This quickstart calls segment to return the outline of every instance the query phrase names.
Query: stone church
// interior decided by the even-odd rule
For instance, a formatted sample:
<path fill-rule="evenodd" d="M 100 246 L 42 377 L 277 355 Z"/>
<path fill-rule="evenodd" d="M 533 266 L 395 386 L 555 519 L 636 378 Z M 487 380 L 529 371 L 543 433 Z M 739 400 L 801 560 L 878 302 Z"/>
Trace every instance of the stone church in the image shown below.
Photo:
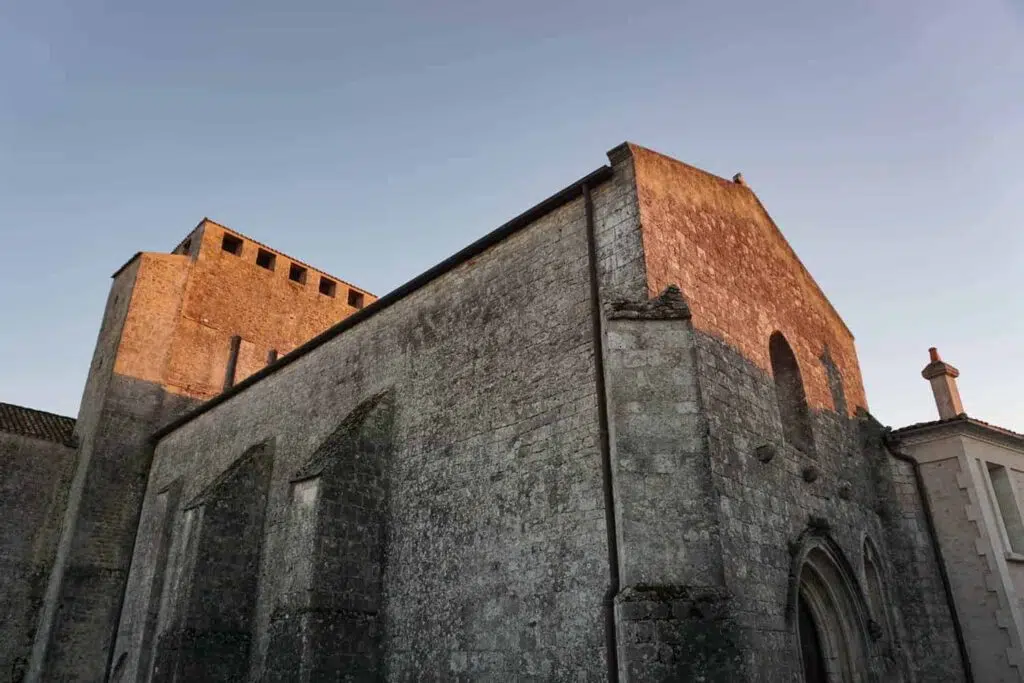
<path fill-rule="evenodd" d="M 938 420 L 893 431 L 869 413 L 852 334 L 740 175 L 728 181 L 634 144 L 611 149 L 605 164 L 382 298 L 206 219 L 169 253 L 138 253 L 115 272 L 77 420 L 0 403 L 0 681 L 539 681 L 990 682 L 1023 680 L 1024 436 L 966 416 L 956 387 L 957 371 L 934 352 L 924 371 L 939 408 Z"/>

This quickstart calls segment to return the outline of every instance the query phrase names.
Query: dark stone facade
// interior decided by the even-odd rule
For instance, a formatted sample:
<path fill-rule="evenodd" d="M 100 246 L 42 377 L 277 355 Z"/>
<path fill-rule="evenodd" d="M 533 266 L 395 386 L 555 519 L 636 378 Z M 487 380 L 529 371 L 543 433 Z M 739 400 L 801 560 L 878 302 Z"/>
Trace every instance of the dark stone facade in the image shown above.
<path fill-rule="evenodd" d="M 354 410 L 315 452 L 311 460 L 292 478 L 293 485 L 309 482 L 315 487 L 311 515 L 294 514 L 290 521 L 296 538 L 312 537 L 311 547 L 294 549 L 308 554 L 308 564 L 291 591 L 283 592 L 270 620 L 265 681 L 297 681 L 348 680 L 374 680 L 382 664 L 382 582 L 384 567 L 387 495 L 384 474 L 393 439 L 393 402 L 388 394 L 372 397 Z M 297 528 L 304 524 L 312 529 Z"/>
<path fill-rule="evenodd" d="M 964 681 L 954 623 L 911 464 L 891 457 L 865 407 L 851 336 L 745 186 L 681 170 L 626 145 L 611 152 L 612 162 L 497 232 L 166 428 L 155 428 L 189 406 L 148 385 L 107 377 L 97 409 L 80 425 L 92 444 L 71 496 L 79 535 L 68 536 L 63 580 L 51 586 L 51 671 L 70 680 L 171 681 L 483 680 L 800 681 L 803 677 L 796 615 L 805 595 L 820 629 L 846 629 L 847 650 L 822 637 L 836 681 L 853 662 L 864 680 Z M 789 355 L 771 352 L 773 333 L 782 338 Z M 837 599 L 813 591 L 831 580 Z M 729 249 L 758 254 L 736 262 Z"/>
<path fill-rule="evenodd" d="M 61 439 L 66 433 L 43 429 L 14 429 L 24 423 L 12 420 L 1 426 L 11 431 L 0 431 L 0 616 L 0 676 L 7 676 L 10 681 L 20 682 L 27 672 L 39 609 L 43 603 L 48 578 L 54 562 L 67 493 L 74 466 L 74 447 Z"/>

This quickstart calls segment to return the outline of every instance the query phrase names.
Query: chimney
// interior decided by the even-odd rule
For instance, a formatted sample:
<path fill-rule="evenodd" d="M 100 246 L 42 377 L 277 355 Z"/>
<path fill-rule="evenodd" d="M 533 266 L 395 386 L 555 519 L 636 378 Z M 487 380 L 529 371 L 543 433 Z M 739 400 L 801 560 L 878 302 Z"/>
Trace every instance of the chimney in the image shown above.
<path fill-rule="evenodd" d="M 960 372 L 954 367 L 942 361 L 936 348 L 929 348 L 930 362 L 922 371 L 922 376 L 930 382 L 939 414 L 940 419 L 945 420 L 954 418 L 964 413 L 956 380 Z"/>

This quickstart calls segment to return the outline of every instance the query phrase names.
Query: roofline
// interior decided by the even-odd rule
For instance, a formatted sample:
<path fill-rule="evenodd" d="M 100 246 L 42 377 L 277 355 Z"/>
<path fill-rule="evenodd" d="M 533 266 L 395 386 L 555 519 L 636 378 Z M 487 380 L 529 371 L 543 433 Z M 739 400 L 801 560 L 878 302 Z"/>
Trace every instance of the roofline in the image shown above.
<path fill-rule="evenodd" d="M 353 327 L 377 314 L 465 262 L 506 239 L 549 213 L 581 196 L 585 186 L 592 188 L 610 179 L 613 173 L 611 166 L 604 165 L 532 207 L 476 241 L 326 330 L 279 359 L 190 411 L 155 431 L 148 439 L 153 445 L 157 444 L 162 438 L 260 381 L 304 356 Z"/>
<path fill-rule="evenodd" d="M 372 292 L 338 277 L 322 269 L 300 260 L 290 255 L 221 223 L 204 216 L 188 234 L 175 248 L 183 243 L 188 237 L 205 224 L 209 223 L 271 251 L 311 270 L 315 271 L 349 287 L 372 297 L 377 297 Z M 115 278 L 131 265 L 134 261 L 145 253 L 151 253 L 165 255 L 174 255 L 163 252 L 148 252 L 138 251 L 112 274 L 110 278 Z"/>
<path fill-rule="evenodd" d="M 136 260 L 141 257 L 144 252 L 138 251 L 131 257 L 110 276 L 112 279 L 117 277 L 119 275 L 125 270 Z"/>
<path fill-rule="evenodd" d="M 953 418 L 909 425 L 892 431 L 893 435 L 899 437 L 919 434 L 951 428 L 964 427 L 987 434 L 994 434 L 1004 439 L 1008 439 L 1020 446 L 1024 446 L 1024 435 L 971 417 L 965 414 L 961 414 Z"/>
<path fill-rule="evenodd" d="M 338 277 L 322 269 L 300 260 L 267 244 L 261 242 L 251 237 L 232 228 L 207 217 L 204 217 L 192 232 L 205 223 L 210 223 L 237 236 L 245 239 L 261 247 L 274 252 L 276 254 L 284 257 L 295 263 L 305 267 L 318 273 L 329 277 L 351 288 L 368 295 L 375 297 L 373 293 Z"/>
<path fill-rule="evenodd" d="M 26 411 L 55 417 L 68 420 L 76 420 L 76 418 L 69 416 L 53 412 L 29 407 L 4 401 L 0 401 L 0 405 L 6 406 Z"/>
<path fill-rule="evenodd" d="M 0 427 L 0 433 L 36 439 L 50 443 L 55 443 L 71 447 L 75 447 L 73 432 L 77 418 L 56 413 L 28 407 L 3 401 L 0 401 L 0 406 L 11 408 L 21 411 L 49 417 L 64 421 L 68 421 L 71 423 L 72 435 L 65 439 L 60 440 L 48 438 L 44 436 L 27 434 Z"/>
<path fill-rule="evenodd" d="M 612 149 L 609 154 L 618 151 L 621 147 L 637 148 L 656 155 L 667 158 L 688 168 L 728 185 L 744 189 L 752 195 L 760 209 L 778 235 L 782 238 L 783 244 L 815 288 L 852 340 L 856 338 L 840 314 L 813 275 L 805 265 L 754 190 L 748 185 L 740 185 L 728 179 L 711 172 L 649 148 L 627 141 Z"/>
<path fill-rule="evenodd" d="M 825 302 L 829 309 L 852 340 L 856 339 L 854 334 L 813 275 L 803 262 L 784 234 L 765 207 L 756 193 L 748 185 L 746 188 L 754 198 L 761 210 L 767 218 L 769 222 L 782 239 L 785 246 L 796 262 L 798 266 L 802 269 L 812 285 Z"/>

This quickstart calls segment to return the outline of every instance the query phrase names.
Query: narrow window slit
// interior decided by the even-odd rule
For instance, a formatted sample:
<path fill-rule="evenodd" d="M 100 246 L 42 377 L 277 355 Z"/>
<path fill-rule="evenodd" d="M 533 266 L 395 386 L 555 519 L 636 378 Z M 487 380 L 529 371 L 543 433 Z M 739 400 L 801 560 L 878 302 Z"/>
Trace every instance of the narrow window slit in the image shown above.
<path fill-rule="evenodd" d="M 276 256 L 271 252 L 270 252 L 261 248 L 257 251 L 256 264 L 261 267 L 271 271 L 275 271 Z"/>
<path fill-rule="evenodd" d="M 337 284 L 328 278 L 321 276 L 319 284 L 319 293 L 333 298 L 335 296 Z"/>
<path fill-rule="evenodd" d="M 225 233 L 222 240 L 222 250 L 236 256 L 240 256 L 242 252 L 243 240 L 231 234 Z"/>
<path fill-rule="evenodd" d="M 292 263 L 290 267 L 289 272 L 289 280 L 302 284 L 306 284 L 307 274 L 307 269 L 297 264 Z"/>

